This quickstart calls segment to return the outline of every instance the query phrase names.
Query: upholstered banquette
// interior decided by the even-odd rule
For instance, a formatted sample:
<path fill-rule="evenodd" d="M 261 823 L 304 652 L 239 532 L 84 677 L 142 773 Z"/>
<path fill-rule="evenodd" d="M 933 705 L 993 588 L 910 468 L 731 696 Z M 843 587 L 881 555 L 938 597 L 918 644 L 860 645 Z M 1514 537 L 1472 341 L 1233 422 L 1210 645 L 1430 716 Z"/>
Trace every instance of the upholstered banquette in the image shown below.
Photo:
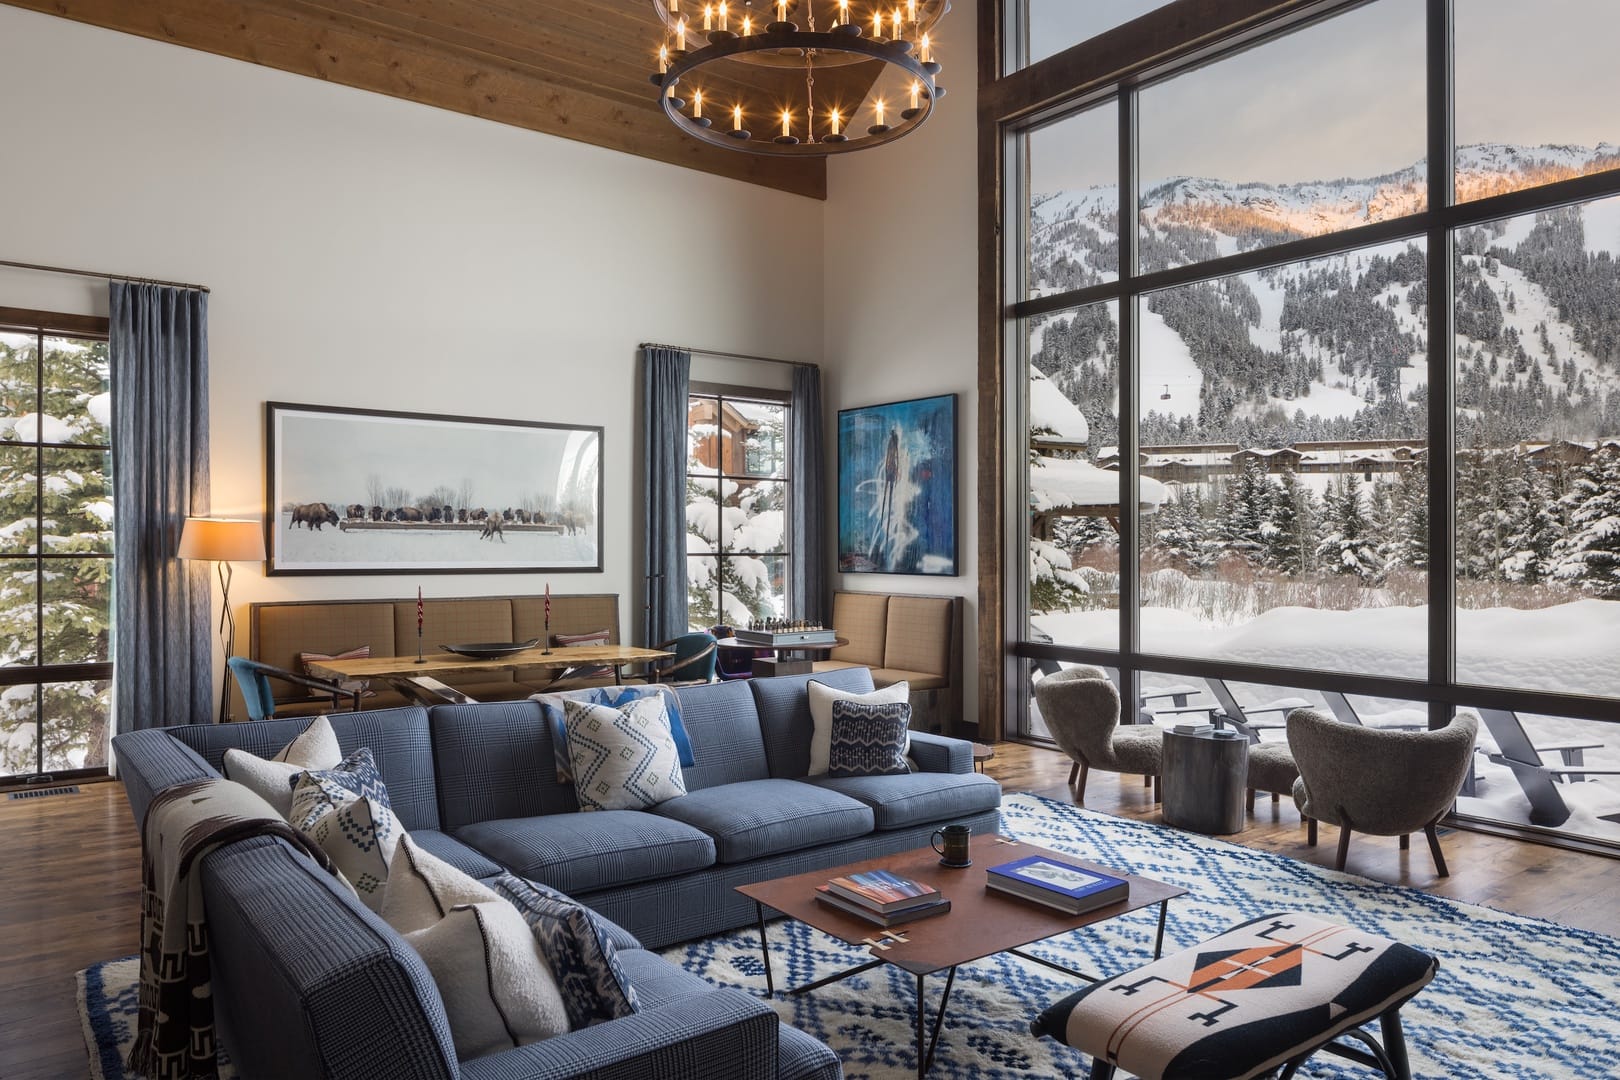
<path fill-rule="evenodd" d="M 870 667 L 875 686 L 884 687 L 903 681 L 908 682 L 914 729 L 955 734 L 962 718 L 962 599 L 950 597 L 839 591 L 834 594 L 832 627 L 845 644 L 831 651 L 826 659 L 813 664 L 814 671 L 823 673 L 853 667 Z"/>

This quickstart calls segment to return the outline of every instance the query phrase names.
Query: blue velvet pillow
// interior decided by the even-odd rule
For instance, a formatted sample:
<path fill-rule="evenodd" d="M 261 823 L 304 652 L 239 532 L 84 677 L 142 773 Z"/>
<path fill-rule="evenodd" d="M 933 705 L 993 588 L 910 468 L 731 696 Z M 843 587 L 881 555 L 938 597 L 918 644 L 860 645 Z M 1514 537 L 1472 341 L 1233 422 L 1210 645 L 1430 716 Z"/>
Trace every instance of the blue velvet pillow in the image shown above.
<path fill-rule="evenodd" d="M 494 890 L 513 904 L 532 929 L 561 992 L 571 1031 L 633 1014 L 639 1010 L 636 995 L 618 962 L 615 947 L 590 910 L 558 893 L 506 873 L 493 881 Z"/>
<path fill-rule="evenodd" d="M 839 698 L 833 702 L 828 768 L 827 776 L 834 778 L 900 774 L 910 772 L 905 757 L 909 742 L 910 704 L 906 702 L 877 704 Z"/>
<path fill-rule="evenodd" d="M 637 698 L 655 694 L 664 694 L 671 733 L 681 767 L 693 767 L 695 760 L 689 738 L 683 724 L 678 696 L 670 688 L 655 685 L 593 687 L 553 694 L 535 694 L 531 699 L 540 705 L 544 719 L 551 728 L 557 777 L 560 783 L 572 784 L 572 770 L 567 741 L 567 729 L 563 701 L 573 700 L 619 708 Z"/>

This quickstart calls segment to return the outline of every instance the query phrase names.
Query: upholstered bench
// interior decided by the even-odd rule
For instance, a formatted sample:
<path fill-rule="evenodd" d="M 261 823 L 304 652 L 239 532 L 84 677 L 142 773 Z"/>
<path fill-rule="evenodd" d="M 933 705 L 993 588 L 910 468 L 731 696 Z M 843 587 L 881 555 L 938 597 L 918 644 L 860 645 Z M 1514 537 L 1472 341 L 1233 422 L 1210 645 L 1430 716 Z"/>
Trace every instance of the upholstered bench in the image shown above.
<path fill-rule="evenodd" d="M 1259 917 L 1188 949 L 1086 987 L 1044 1011 L 1031 1028 L 1093 1056 L 1090 1080 L 1110 1080 L 1119 1068 L 1147 1080 L 1247 1080 L 1283 1067 L 1282 1077 L 1291 1077 L 1304 1061 L 1321 1050 L 1380 1069 L 1390 1080 L 1411 1080 L 1398 1009 L 1433 978 L 1439 962 L 1420 951 L 1373 934 L 1294 912 Z M 1376 1016 L 1380 1020 L 1383 1044 L 1359 1027 Z M 1340 1038 L 1356 1039 L 1367 1049 L 1338 1044 Z"/>

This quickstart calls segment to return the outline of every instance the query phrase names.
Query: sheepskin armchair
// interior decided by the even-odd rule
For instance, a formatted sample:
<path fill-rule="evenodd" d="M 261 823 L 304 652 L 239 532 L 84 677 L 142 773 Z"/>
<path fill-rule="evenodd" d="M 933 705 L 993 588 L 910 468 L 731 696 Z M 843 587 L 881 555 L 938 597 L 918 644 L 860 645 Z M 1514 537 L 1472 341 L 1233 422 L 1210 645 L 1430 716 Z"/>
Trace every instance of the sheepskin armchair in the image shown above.
<path fill-rule="evenodd" d="M 1082 665 L 1046 676 L 1033 689 L 1040 712 L 1058 747 L 1073 759 L 1069 782 L 1073 786 L 1078 775 L 1077 802 L 1082 802 L 1090 769 L 1143 775 L 1153 779 L 1155 801 L 1158 797 L 1158 778 L 1161 771 L 1163 732 L 1151 724 L 1120 726 L 1121 702 L 1116 688 L 1103 671 L 1095 667 Z"/>
<path fill-rule="evenodd" d="M 1409 846 L 1409 833 L 1424 831 L 1439 875 L 1448 876 L 1435 827 L 1454 801 L 1469 766 L 1480 721 L 1471 713 L 1459 713 L 1444 729 L 1415 731 L 1369 728 L 1340 722 L 1324 711 L 1300 708 L 1287 714 L 1287 740 L 1300 777 L 1293 785 L 1294 802 L 1309 825 L 1308 843 L 1315 845 L 1317 820 L 1341 827 L 1336 869 L 1344 870 L 1351 832 L 1400 837 L 1403 851 Z"/>

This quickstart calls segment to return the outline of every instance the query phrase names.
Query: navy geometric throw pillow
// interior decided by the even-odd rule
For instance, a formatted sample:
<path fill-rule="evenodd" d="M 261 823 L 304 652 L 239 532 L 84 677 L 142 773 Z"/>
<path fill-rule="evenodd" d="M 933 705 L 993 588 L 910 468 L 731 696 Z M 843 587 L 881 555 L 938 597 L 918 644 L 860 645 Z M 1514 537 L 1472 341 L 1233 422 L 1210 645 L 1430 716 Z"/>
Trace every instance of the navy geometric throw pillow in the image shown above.
<path fill-rule="evenodd" d="M 550 890 L 539 891 L 533 883 L 506 873 L 493 881 L 493 889 L 513 904 L 531 928 L 558 985 L 572 1031 L 627 1016 L 639 1010 L 636 995 L 617 959 L 617 950 L 590 910 Z"/>
<path fill-rule="evenodd" d="M 911 708 L 909 703 L 871 704 L 842 699 L 833 701 L 828 776 L 833 778 L 902 774 L 909 772 L 905 757 L 908 742 Z"/>

